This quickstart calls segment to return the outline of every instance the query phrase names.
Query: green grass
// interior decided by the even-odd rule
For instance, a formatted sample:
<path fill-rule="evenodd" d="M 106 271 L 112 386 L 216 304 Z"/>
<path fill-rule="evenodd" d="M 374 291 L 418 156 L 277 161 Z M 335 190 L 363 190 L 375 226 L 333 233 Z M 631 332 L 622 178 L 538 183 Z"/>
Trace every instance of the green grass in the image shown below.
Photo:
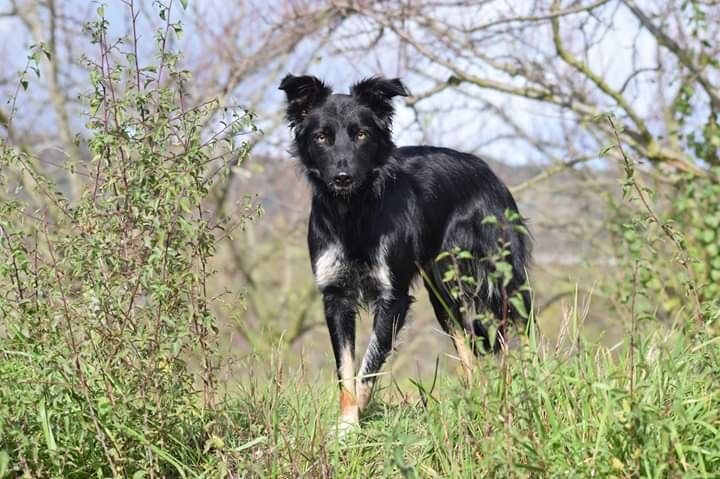
<path fill-rule="evenodd" d="M 272 377 L 257 379 L 240 391 L 243 406 L 233 412 L 240 434 L 229 441 L 230 448 L 254 442 L 233 457 L 239 468 L 251 476 L 420 477 L 716 477 L 720 469 L 720 339 L 693 344 L 677 334 L 662 338 L 654 336 L 645 339 L 636 352 L 635 378 L 631 390 L 629 362 L 624 354 L 615 355 L 605 348 L 582 345 L 566 353 L 541 355 L 529 348 L 511 353 L 503 359 L 483 359 L 471 387 L 461 384 L 458 377 L 440 377 L 433 390 L 430 384 L 417 384 L 414 391 L 391 384 L 384 392 L 385 400 L 376 401 L 362 420 L 362 430 L 340 442 L 331 435 L 336 411 L 333 385 L 299 383 L 291 377 L 278 382 Z"/>
<path fill-rule="evenodd" d="M 460 375 L 444 374 L 436 379 L 395 381 L 387 378 L 361 422 L 362 428 L 339 442 L 332 433 L 337 415 L 336 388 L 331 381 L 312 381 L 265 358 L 254 358 L 249 367 L 265 369 L 235 389 L 216 413 L 193 417 L 194 408 L 171 429 L 153 432 L 152 441 L 134 426 L 106 413 L 103 426 L 126 451 L 140 451 L 158 465 L 154 472 L 135 469 L 133 457 L 120 458 L 121 474 L 130 477 L 461 477 L 716 477 L 720 468 L 720 338 L 691 337 L 675 332 L 647 333 L 637 345 L 632 368 L 626 349 L 610 350 L 580 342 L 555 350 L 527 345 L 504 356 L 481 359 L 471 386 L 463 385 Z M 73 437 L 73 421 L 90 421 L 87 413 L 72 407 L 72 400 L 51 402 L 31 395 L 37 390 L 22 384 L 23 365 L 32 357 L 5 352 L 0 373 L 3 383 L 0 438 L 0 469 L 29 472 L 35 476 L 60 475 L 68 477 L 109 476 L 103 454 L 91 437 Z M 10 399 L 17 408 L 21 397 L 23 406 L 14 410 L 7 408 Z"/>

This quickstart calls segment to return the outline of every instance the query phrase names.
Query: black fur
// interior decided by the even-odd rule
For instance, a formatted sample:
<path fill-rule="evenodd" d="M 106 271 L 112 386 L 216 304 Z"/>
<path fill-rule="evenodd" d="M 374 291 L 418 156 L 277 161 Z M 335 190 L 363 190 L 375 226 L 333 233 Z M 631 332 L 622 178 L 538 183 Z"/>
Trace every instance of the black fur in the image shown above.
<path fill-rule="evenodd" d="M 463 272 L 486 281 L 472 300 L 478 310 L 490 312 L 500 323 L 506 319 L 520 319 L 523 315 L 509 304 L 508 298 L 517 293 L 530 312 L 530 295 L 523 287 L 530 255 L 530 239 L 521 231 L 522 219 L 509 224 L 505 211 L 517 212 L 517 206 L 510 192 L 484 161 L 474 156 L 449 149 L 428 146 L 396 147 L 392 140 L 393 97 L 409 95 L 399 79 L 370 78 L 355 84 L 348 95 L 333 94 L 323 82 L 311 76 L 295 77 L 289 74 L 279 86 L 288 95 L 287 119 L 294 132 L 294 153 L 299 158 L 313 191 L 308 237 L 308 244 L 314 272 L 324 298 L 326 317 L 339 370 L 343 346 L 354 350 L 354 320 L 357 307 L 363 301 L 373 308 L 375 337 L 368 350 L 361 373 L 365 375 L 377 372 L 391 350 L 395 336 L 402 326 L 412 299 L 408 290 L 421 269 L 438 321 L 447 332 L 456 322 L 482 341 L 486 349 L 497 349 L 498 342 L 491 344 L 485 327 L 479 320 L 461 320 L 461 301 L 453 299 L 450 289 L 441 279 L 448 262 L 435 262 L 439 254 L 457 247 L 470 252 L 475 259 L 463 262 Z M 489 285 L 488 279 L 495 269 L 489 258 L 498 250 L 499 242 L 507 244 L 510 253 L 507 261 L 512 265 L 512 279 L 504 288 L 499 284 Z M 498 219 L 497 224 L 482 220 L 492 215 Z"/>

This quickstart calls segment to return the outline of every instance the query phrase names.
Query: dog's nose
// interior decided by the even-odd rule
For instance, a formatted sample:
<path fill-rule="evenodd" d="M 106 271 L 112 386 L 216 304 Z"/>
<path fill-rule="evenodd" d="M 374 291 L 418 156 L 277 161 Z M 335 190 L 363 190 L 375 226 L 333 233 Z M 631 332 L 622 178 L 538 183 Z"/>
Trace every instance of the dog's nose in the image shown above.
<path fill-rule="evenodd" d="M 346 187 L 350 185 L 352 181 L 352 178 L 348 173 L 344 172 L 339 172 L 334 178 L 334 182 L 336 186 L 342 187 Z"/>

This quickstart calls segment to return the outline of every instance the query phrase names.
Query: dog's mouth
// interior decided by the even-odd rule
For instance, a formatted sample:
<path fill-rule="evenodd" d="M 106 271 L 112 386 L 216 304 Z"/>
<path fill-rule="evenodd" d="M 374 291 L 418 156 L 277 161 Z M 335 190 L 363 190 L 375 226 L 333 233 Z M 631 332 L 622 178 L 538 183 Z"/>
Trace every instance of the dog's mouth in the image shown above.
<path fill-rule="evenodd" d="M 354 184 L 345 185 L 341 186 L 334 184 L 330 184 L 330 189 L 335 195 L 343 198 L 347 198 L 351 195 L 354 190 Z"/>

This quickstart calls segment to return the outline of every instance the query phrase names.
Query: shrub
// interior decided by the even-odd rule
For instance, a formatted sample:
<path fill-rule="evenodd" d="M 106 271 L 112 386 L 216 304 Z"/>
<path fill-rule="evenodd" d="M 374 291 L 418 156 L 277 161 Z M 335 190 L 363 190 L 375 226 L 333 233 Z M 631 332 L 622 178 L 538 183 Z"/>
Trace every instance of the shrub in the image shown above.
<path fill-rule="evenodd" d="M 99 51 L 97 60 L 86 59 L 93 90 L 87 97 L 90 162 L 71 157 L 67 164 L 72 173 L 83 178 L 81 196 L 72 201 L 35 168 L 35 158 L 4 143 L 0 144 L 0 181 L 2 196 L 20 198 L 0 205 L 0 250 L 4 256 L 0 268 L 0 384 L 0 469 L 47 477 L 131 475 L 185 476 L 187 471 L 180 454 L 202 457 L 206 440 L 212 437 L 212 410 L 218 400 L 214 383 L 218 360 L 214 352 L 217 329 L 206 287 L 217 228 L 236 226 L 248 217 L 236 218 L 231 226 L 226 219 L 212 217 L 203 205 L 211 190 L 233 164 L 246 158 L 249 150 L 240 137 L 254 130 L 251 113 L 222 109 L 216 100 L 189 108 L 188 73 L 178 68 L 180 56 L 167 48 L 169 36 L 181 34 L 181 24 L 171 22 L 168 10 L 159 6 L 164 24 L 157 31 L 157 65 L 139 66 L 136 38 L 115 42 L 107 39 L 108 23 L 100 6 L 98 20 L 87 26 Z"/>

